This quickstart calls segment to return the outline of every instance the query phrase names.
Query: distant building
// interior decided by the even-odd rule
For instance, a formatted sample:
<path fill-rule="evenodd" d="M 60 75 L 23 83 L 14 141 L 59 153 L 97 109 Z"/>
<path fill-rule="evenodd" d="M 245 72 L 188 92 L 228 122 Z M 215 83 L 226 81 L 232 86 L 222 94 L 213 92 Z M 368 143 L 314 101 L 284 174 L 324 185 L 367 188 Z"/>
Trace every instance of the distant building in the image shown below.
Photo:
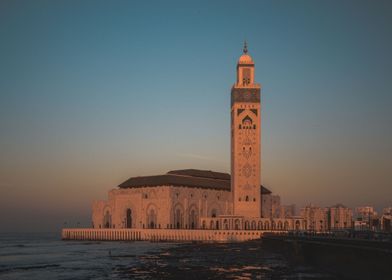
<path fill-rule="evenodd" d="M 388 214 L 392 215 L 392 207 L 388 207 L 383 209 L 383 214 Z"/>
<path fill-rule="evenodd" d="M 383 213 L 381 217 L 380 218 L 380 226 L 382 231 L 387 232 L 392 232 L 392 207 L 388 207 L 383 209 Z"/>
<path fill-rule="evenodd" d="M 377 216 L 377 212 L 375 211 L 374 207 L 370 206 L 363 206 L 359 207 L 356 207 L 355 210 L 355 219 L 358 220 L 365 220 L 365 221 Z"/>
<path fill-rule="evenodd" d="M 304 226 L 306 230 L 318 232 L 322 232 L 327 230 L 328 228 L 328 223 L 327 212 L 325 208 L 323 208 L 311 205 L 308 205 L 300 210 L 300 215 L 303 220 L 304 218 Z"/>
<path fill-rule="evenodd" d="M 267 218 L 276 218 L 280 217 L 279 214 L 280 209 L 281 205 L 280 200 L 280 196 L 278 195 L 274 195 L 271 193 L 269 193 L 262 196 L 262 217 Z"/>
<path fill-rule="evenodd" d="M 353 210 L 341 204 L 338 204 L 331 207 L 320 207 L 312 205 L 307 206 L 301 209 L 300 216 L 304 219 L 305 229 L 307 230 L 319 232 L 334 230 L 347 229 L 352 228 L 353 224 Z"/>
<path fill-rule="evenodd" d="M 355 208 L 354 219 L 354 228 L 357 230 L 374 230 L 378 227 L 377 222 L 378 224 L 378 214 L 372 206 L 360 206 L 362 207 L 357 207 Z"/>
<path fill-rule="evenodd" d="M 369 223 L 366 221 L 358 220 L 354 220 L 353 224 L 354 228 L 354 230 L 359 231 L 365 230 L 369 229 Z"/>
<path fill-rule="evenodd" d="M 352 209 L 348 208 L 341 204 L 337 204 L 337 205 L 327 208 L 328 224 L 328 230 L 345 229 L 352 228 L 353 224 L 353 213 Z"/>
<path fill-rule="evenodd" d="M 297 209 L 295 204 L 290 204 L 292 205 L 283 205 L 281 208 L 282 217 L 287 218 L 297 217 L 297 213 L 296 209 Z"/>
<path fill-rule="evenodd" d="M 291 218 L 296 216 L 296 208 L 295 204 L 289 205 L 281 205 L 281 199 L 279 195 L 274 195 L 270 192 L 268 193 L 264 192 L 262 196 L 262 212 L 261 214 L 263 218 Z M 264 191 L 267 190 L 264 187 Z"/>

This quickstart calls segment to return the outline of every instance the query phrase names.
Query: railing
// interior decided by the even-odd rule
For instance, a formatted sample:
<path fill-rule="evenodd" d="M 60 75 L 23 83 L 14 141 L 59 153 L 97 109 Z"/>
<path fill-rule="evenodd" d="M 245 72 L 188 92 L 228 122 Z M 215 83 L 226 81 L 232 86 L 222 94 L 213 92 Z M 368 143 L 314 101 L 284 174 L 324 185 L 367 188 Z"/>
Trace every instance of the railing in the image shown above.
<path fill-rule="evenodd" d="M 92 229 L 72 228 L 62 229 L 62 240 L 93 240 L 114 241 L 118 240 L 127 241 L 167 241 L 171 242 L 184 241 L 223 242 L 230 242 L 243 241 L 262 238 L 264 231 L 260 230 L 202 230 L 198 229 L 194 230 L 186 229 Z"/>

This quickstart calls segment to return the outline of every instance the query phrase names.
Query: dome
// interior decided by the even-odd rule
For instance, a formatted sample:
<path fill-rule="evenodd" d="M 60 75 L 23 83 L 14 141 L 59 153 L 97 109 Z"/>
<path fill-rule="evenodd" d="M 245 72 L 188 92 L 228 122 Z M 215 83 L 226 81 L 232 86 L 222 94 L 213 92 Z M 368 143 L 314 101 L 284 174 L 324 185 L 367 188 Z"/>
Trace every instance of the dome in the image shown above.
<path fill-rule="evenodd" d="M 238 64 L 254 64 L 252 57 L 246 53 L 245 53 L 241 55 L 238 61 Z"/>

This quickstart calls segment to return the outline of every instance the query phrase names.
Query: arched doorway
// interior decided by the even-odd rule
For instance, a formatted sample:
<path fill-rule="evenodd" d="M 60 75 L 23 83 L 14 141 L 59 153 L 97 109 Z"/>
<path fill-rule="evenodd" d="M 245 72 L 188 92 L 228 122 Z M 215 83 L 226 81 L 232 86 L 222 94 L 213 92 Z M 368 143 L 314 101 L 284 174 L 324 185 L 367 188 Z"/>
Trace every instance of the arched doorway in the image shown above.
<path fill-rule="evenodd" d="M 126 211 L 126 228 L 132 228 L 132 210 L 128 208 Z"/>
<path fill-rule="evenodd" d="M 226 230 L 230 229 L 229 228 L 228 220 L 226 219 L 224 219 L 223 224 L 224 229 Z"/>
<path fill-rule="evenodd" d="M 249 230 L 250 229 L 249 222 L 250 221 L 245 221 L 245 230 Z"/>
<path fill-rule="evenodd" d="M 193 229 L 197 228 L 197 213 L 195 209 L 192 209 L 189 214 L 189 226 L 192 230 Z"/>
<path fill-rule="evenodd" d="M 252 230 L 256 230 L 256 223 L 257 222 L 253 221 L 251 223 L 251 228 Z"/>
<path fill-rule="evenodd" d="M 109 210 L 106 210 L 105 214 L 104 215 L 104 228 L 111 228 L 111 216 Z"/>
<path fill-rule="evenodd" d="M 236 219 L 234 222 L 234 228 L 235 230 L 239 230 L 240 227 L 240 223 L 239 219 Z"/>
<path fill-rule="evenodd" d="M 181 209 L 177 208 L 175 211 L 174 216 L 174 224 L 175 228 L 180 229 L 182 226 L 182 216 Z"/>
<path fill-rule="evenodd" d="M 156 220 L 156 213 L 154 208 L 151 208 L 148 213 L 148 228 L 156 228 L 157 221 Z"/>

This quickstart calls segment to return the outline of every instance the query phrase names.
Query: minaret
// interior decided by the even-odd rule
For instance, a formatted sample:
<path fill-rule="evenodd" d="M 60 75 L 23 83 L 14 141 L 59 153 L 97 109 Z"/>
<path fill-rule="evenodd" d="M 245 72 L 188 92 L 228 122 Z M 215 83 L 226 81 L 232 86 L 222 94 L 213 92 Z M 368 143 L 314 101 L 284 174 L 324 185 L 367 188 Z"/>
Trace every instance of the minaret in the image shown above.
<path fill-rule="evenodd" d="M 242 54 L 237 63 L 237 79 L 231 91 L 231 188 L 233 195 L 233 199 L 234 215 L 239 215 L 249 217 L 261 217 L 261 184 L 260 175 L 261 171 L 260 166 L 261 132 L 260 84 L 254 83 L 254 63 L 251 57 L 248 53 L 247 45 L 245 41 Z"/>

